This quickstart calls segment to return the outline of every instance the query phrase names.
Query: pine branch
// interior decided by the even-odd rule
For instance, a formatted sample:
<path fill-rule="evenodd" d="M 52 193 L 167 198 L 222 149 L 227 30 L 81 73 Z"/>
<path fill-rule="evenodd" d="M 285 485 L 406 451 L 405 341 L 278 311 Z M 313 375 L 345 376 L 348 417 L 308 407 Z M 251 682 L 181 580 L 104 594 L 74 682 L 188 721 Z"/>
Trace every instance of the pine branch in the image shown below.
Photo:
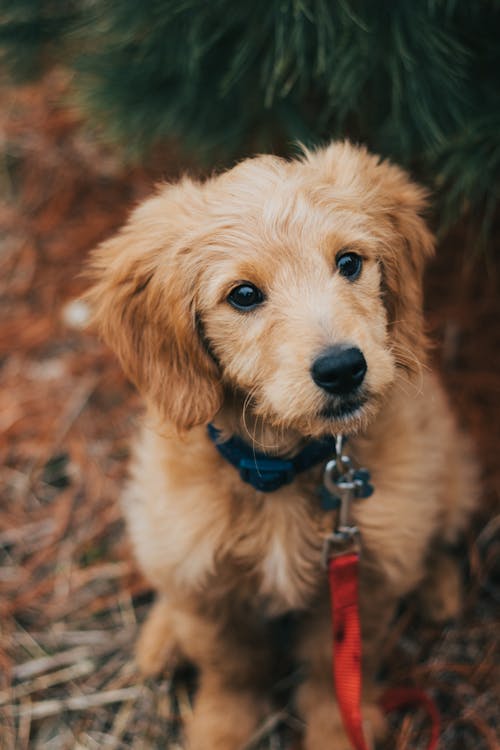
<path fill-rule="evenodd" d="M 456 0 L 399 1 L 343 0 L 255 0 L 252 4 L 235 0 L 155 0 L 143 4 L 132 0 L 73 0 L 62 4 L 56 0 L 0 0 L 0 57 L 17 76 L 27 76 L 57 58 L 75 71 L 75 93 L 93 121 L 98 122 L 111 140 L 124 144 L 126 152 L 135 158 L 162 141 L 172 137 L 210 163 L 230 160 L 257 149 L 289 153 L 297 138 L 308 144 L 340 136 L 364 142 L 372 149 L 405 165 L 438 191 L 446 223 L 470 209 L 486 218 L 494 214 L 498 201 L 500 136 L 499 55 L 500 7 L 498 0 L 462 4 Z"/>

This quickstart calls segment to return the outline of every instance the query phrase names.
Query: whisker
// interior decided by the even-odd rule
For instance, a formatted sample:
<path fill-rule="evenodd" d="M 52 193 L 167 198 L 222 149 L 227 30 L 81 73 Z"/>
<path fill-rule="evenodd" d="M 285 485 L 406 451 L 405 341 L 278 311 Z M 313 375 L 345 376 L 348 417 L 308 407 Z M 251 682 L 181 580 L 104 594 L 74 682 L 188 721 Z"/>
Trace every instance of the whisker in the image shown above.
<path fill-rule="evenodd" d="M 260 439 L 256 436 L 260 433 L 261 437 L 264 433 L 265 417 L 262 413 L 255 416 L 252 429 L 248 426 L 247 416 L 253 397 L 257 390 L 257 386 L 248 392 L 245 398 L 242 409 L 242 424 L 244 431 L 250 440 L 255 454 L 256 449 L 258 448 L 265 452 L 278 449 L 284 440 L 286 424 L 282 423 L 276 426 L 277 434 L 274 444 L 264 442 L 263 438 Z M 259 420 L 262 426 L 261 430 L 259 430 Z"/>
<path fill-rule="evenodd" d="M 256 391 L 256 386 L 247 393 L 244 401 L 242 409 L 242 423 L 244 430 L 252 442 L 252 444 L 256 436 L 251 434 L 246 419 L 247 411 L 249 408 L 254 395 Z"/>
<path fill-rule="evenodd" d="M 417 373 L 419 379 L 417 384 L 415 384 L 417 393 L 421 393 L 423 386 L 424 370 L 430 371 L 430 367 L 416 356 L 414 352 L 407 350 L 396 344 L 393 344 L 391 348 L 396 360 L 396 365 L 403 369 L 408 373 L 415 372 Z"/>

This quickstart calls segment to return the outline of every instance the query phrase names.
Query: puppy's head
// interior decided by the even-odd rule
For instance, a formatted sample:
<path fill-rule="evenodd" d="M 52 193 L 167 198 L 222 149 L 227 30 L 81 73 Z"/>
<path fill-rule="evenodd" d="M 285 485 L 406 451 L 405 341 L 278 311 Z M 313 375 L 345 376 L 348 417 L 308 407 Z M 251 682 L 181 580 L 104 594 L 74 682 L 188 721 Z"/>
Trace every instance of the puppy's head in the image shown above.
<path fill-rule="evenodd" d="M 275 428 L 295 430 L 306 436 L 359 430 L 376 412 L 391 385 L 400 374 L 413 375 L 424 358 L 421 298 L 423 264 L 433 247 L 432 238 L 420 216 L 425 196 L 402 171 L 346 143 L 339 143 L 291 162 L 269 156 L 245 161 L 232 170 L 201 184 L 187 180 L 165 188 L 135 211 L 123 231 L 95 251 L 91 270 L 95 282 L 88 294 L 101 333 L 118 354 L 127 373 L 166 420 L 183 429 L 212 420 L 228 394 L 240 393 L 254 417 Z"/>

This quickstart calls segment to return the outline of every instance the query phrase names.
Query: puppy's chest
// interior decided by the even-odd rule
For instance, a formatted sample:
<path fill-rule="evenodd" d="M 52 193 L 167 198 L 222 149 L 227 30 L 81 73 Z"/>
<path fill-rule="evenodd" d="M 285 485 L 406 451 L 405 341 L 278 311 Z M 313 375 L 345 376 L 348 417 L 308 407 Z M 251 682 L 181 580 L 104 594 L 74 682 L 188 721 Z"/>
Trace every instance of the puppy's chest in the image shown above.
<path fill-rule="evenodd" d="M 287 490 L 265 496 L 251 513 L 243 513 L 233 530 L 232 542 L 218 559 L 217 574 L 224 580 L 226 570 L 231 579 L 233 570 L 236 574 L 230 583 L 239 578 L 250 599 L 268 616 L 276 616 L 290 610 L 305 608 L 314 596 L 321 582 L 322 570 L 320 565 L 321 543 L 320 524 L 310 498 Z"/>

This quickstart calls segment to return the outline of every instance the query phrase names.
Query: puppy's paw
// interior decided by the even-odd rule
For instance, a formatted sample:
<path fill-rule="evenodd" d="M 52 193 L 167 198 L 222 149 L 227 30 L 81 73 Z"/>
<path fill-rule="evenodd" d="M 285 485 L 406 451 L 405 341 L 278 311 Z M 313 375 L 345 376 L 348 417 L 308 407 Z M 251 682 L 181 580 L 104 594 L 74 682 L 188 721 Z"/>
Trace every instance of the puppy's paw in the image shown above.
<path fill-rule="evenodd" d="M 340 715 L 336 710 L 332 712 L 332 707 L 325 704 L 309 717 L 304 742 L 304 750 L 324 750 L 330 746 L 336 750 L 352 750 L 352 745 L 345 732 Z M 388 733 L 388 722 L 381 708 L 375 704 L 362 704 L 363 731 L 369 746 L 375 741 L 382 741 Z"/>
<path fill-rule="evenodd" d="M 259 724 L 270 711 L 270 705 L 266 699 L 240 690 L 227 691 L 208 686 L 202 682 L 199 693 L 195 698 L 194 710 L 186 729 L 187 749 L 192 750 L 244 750 L 252 740 Z"/>
<path fill-rule="evenodd" d="M 173 671 L 180 660 L 180 650 L 172 629 L 168 609 L 164 602 L 160 600 L 156 603 L 142 627 L 135 648 L 135 660 L 140 673 L 146 678 L 158 676 L 163 670 Z"/>
<path fill-rule="evenodd" d="M 389 730 L 389 723 L 382 709 L 376 703 L 362 704 L 362 711 L 363 723 L 367 737 L 378 742 L 385 739 Z"/>
<path fill-rule="evenodd" d="M 432 560 L 429 572 L 418 593 L 422 616 L 429 621 L 436 624 L 443 624 L 458 617 L 462 609 L 462 603 L 463 595 L 461 574 L 457 563 L 451 556 L 444 554 Z"/>
<path fill-rule="evenodd" d="M 304 750 L 324 750 L 329 747 L 339 750 L 352 750 L 352 746 L 343 728 L 336 704 L 326 701 L 309 712 L 306 721 L 306 729 L 303 742 L 303 746 Z"/>

